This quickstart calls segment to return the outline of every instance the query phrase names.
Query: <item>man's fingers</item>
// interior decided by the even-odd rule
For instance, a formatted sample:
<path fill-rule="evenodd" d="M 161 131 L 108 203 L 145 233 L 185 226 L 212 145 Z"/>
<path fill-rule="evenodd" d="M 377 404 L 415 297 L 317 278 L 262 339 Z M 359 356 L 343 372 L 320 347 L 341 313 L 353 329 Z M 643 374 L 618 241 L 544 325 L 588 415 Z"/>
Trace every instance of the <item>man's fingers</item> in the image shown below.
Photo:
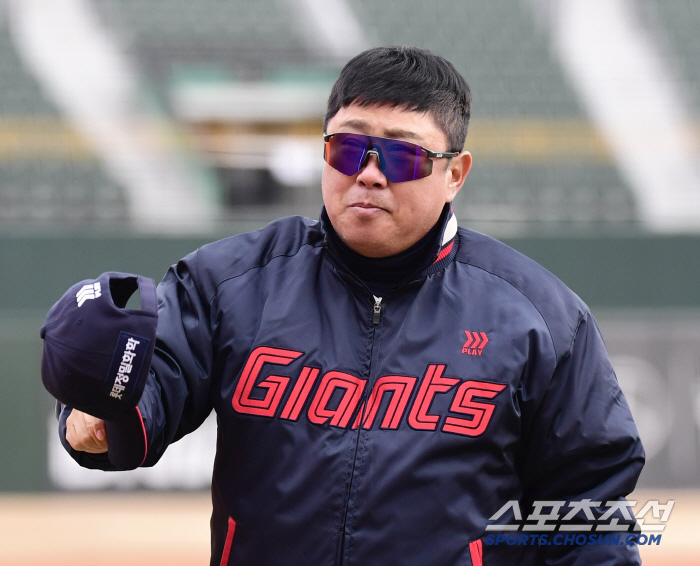
<path fill-rule="evenodd" d="M 107 452 L 108 446 L 107 442 L 105 424 L 103 420 L 74 409 L 69 416 L 67 420 L 66 439 L 73 449 L 90 453 L 102 453 Z"/>
<path fill-rule="evenodd" d="M 86 424 L 92 438 L 96 441 L 99 446 L 103 446 L 105 450 L 107 449 L 106 434 L 105 422 L 102 420 L 86 414 L 85 419 Z"/>

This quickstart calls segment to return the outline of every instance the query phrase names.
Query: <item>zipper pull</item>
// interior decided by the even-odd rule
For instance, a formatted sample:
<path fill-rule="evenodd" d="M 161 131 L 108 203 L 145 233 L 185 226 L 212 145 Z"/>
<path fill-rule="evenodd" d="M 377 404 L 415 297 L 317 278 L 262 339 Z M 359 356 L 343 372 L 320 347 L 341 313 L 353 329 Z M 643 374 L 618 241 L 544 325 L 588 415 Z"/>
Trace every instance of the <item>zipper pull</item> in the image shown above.
<path fill-rule="evenodd" d="M 378 325 L 380 321 L 381 313 L 381 305 L 382 299 L 381 297 L 373 296 L 375 301 L 373 309 L 373 317 L 372 319 L 373 325 Z"/>

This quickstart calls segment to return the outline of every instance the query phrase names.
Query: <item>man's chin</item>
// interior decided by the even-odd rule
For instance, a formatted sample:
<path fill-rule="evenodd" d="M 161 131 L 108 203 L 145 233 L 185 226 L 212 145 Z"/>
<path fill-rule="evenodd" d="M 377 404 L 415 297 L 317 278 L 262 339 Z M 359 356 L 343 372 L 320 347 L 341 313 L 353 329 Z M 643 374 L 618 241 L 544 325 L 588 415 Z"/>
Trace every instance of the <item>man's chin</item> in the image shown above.
<path fill-rule="evenodd" d="M 355 232 L 351 233 L 348 237 L 341 237 L 345 244 L 354 251 L 366 257 L 377 258 L 393 255 L 388 242 L 382 233 L 368 233 L 365 230 L 365 233 L 359 234 Z"/>

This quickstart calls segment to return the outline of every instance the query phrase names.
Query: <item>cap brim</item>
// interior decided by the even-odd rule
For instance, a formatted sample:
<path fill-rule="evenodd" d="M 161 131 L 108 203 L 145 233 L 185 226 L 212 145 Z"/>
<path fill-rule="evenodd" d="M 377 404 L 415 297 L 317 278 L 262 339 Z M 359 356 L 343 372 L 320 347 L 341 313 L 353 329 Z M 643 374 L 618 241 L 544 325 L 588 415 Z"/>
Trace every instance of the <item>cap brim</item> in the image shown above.
<path fill-rule="evenodd" d="M 139 467 L 145 462 L 147 454 L 147 437 L 142 417 L 137 406 L 133 411 L 129 411 L 126 415 L 116 420 L 109 420 L 105 421 L 108 446 L 108 459 L 117 470 L 131 470 Z"/>

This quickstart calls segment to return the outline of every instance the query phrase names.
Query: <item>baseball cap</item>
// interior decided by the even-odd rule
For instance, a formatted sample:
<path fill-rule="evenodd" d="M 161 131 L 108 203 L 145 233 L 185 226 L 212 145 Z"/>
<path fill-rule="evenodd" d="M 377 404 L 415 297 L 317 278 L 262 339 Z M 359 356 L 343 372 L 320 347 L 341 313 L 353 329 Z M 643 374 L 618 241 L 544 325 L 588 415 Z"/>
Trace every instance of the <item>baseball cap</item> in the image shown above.
<path fill-rule="evenodd" d="M 108 456 L 113 465 L 119 469 L 131 469 L 143 463 L 146 451 L 145 427 L 137 404 L 142 395 L 149 372 L 154 349 L 157 323 L 157 298 L 154 280 L 142 276 L 117 272 L 107 272 L 94 279 L 82 281 L 72 286 L 50 310 L 40 332 L 44 342 L 41 373 L 43 383 L 48 392 L 65 405 L 105 420 L 109 447 Z M 127 308 L 128 299 L 138 290 L 140 297 L 140 308 Z"/>

